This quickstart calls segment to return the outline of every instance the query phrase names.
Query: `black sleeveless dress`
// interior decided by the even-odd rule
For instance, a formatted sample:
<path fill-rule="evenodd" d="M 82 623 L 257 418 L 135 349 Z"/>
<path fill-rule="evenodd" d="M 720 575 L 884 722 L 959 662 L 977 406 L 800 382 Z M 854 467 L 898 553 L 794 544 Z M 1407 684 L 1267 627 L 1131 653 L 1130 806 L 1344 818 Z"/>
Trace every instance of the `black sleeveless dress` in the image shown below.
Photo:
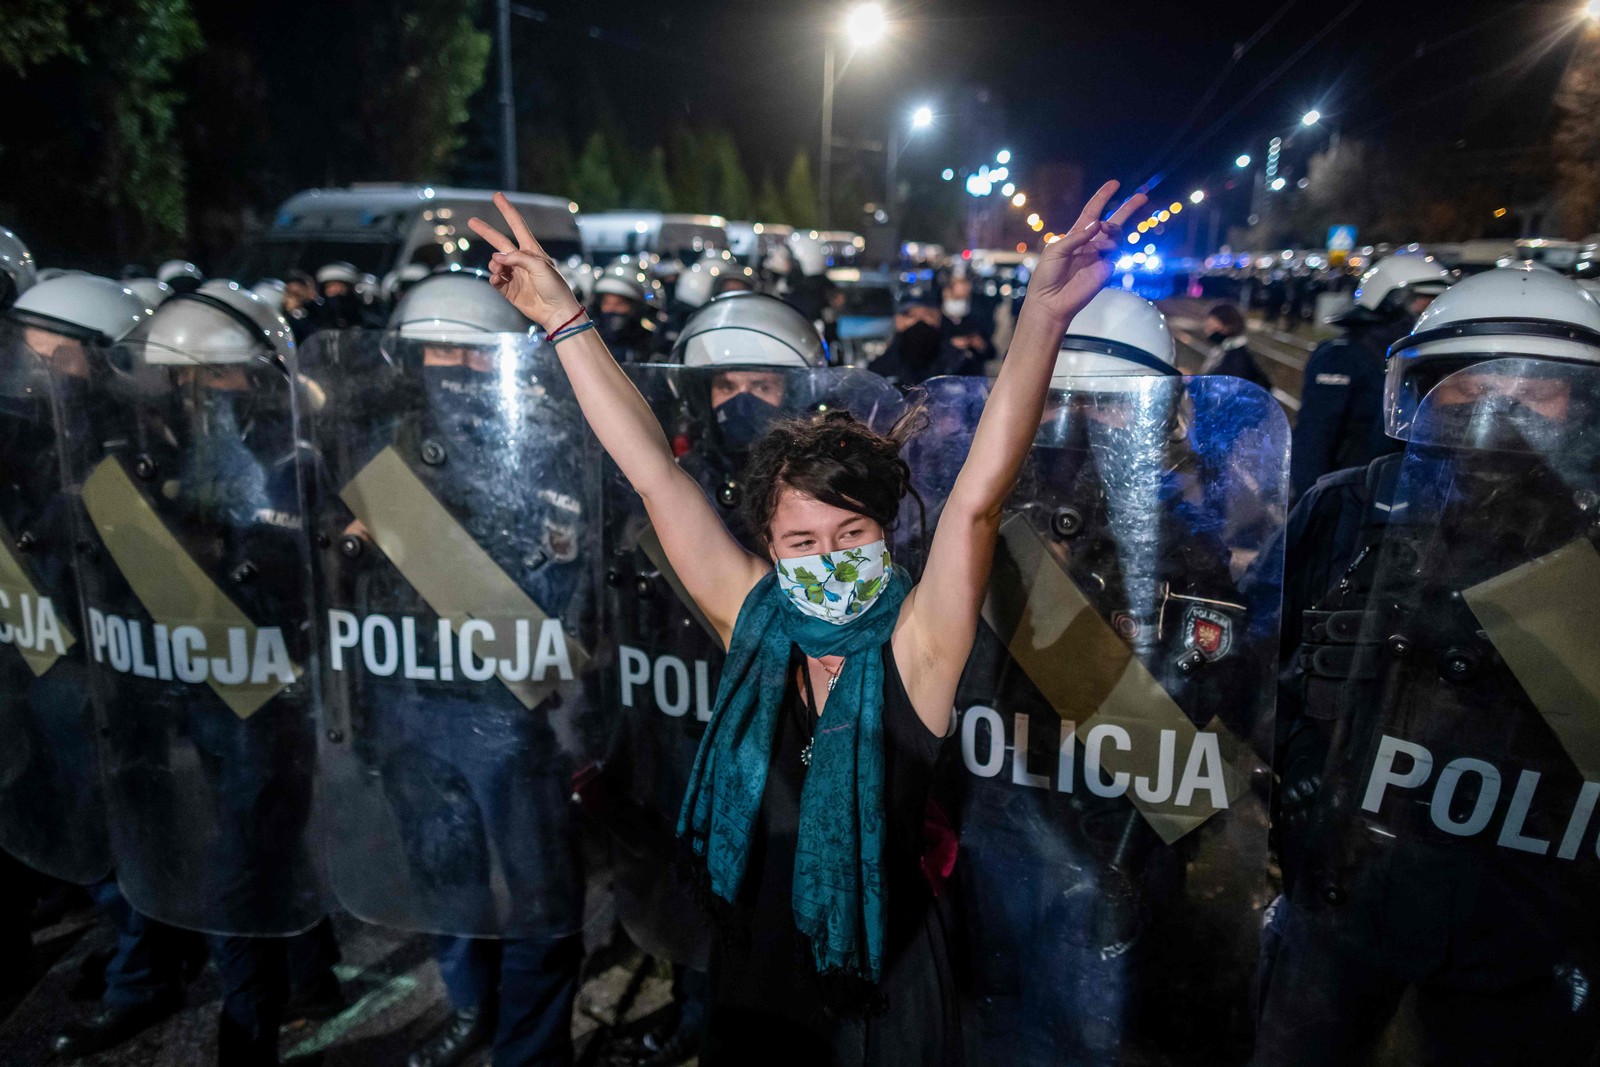
<path fill-rule="evenodd" d="M 863 1015 L 826 1012 L 813 962 L 793 919 L 792 888 L 804 769 L 801 753 L 812 733 L 805 717 L 812 714 L 791 679 L 776 734 L 762 805 L 737 909 L 740 919 L 718 940 L 711 959 L 711 1005 L 700 1063 L 706 1067 L 759 1064 L 852 1065 L 938 1065 L 962 1062 L 956 985 L 951 964 L 951 878 L 936 899 L 921 866 L 925 818 L 943 740 L 934 736 L 915 714 L 888 644 L 884 643 L 884 735 L 885 864 L 887 933 L 882 989 L 885 1011 Z"/>

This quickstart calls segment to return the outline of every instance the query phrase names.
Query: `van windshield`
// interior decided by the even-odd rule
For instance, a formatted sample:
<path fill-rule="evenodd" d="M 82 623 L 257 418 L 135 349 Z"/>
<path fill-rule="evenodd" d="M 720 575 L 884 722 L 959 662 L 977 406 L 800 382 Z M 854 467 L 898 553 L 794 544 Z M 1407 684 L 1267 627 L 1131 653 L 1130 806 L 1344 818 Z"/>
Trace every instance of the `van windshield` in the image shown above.
<path fill-rule="evenodd" d="M 560 263 L 574 255 L 582 256 L 583 252 L 581 242 L 576 239 L 545 237 L 536 235 L 542 247 L 555 262 Z M 474 240 L 467 249 L 459 253 L 458 260 L 463 267 L 487 269 L 489 258 L 495 249 L 486 242 Z"/>

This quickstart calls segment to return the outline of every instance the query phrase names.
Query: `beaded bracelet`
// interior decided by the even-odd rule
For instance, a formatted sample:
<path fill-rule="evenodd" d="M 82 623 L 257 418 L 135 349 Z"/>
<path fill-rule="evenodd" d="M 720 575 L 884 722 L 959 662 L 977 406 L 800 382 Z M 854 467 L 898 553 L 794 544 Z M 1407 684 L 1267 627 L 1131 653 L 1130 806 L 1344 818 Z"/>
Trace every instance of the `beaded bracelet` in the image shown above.
<path fill-rule="evenodd" d="M 555 344 L 594 328 L 596 324 L 592 321 L 587 321 L 567 329 L 563 332 L 550 335 L 550 343 Z"/>

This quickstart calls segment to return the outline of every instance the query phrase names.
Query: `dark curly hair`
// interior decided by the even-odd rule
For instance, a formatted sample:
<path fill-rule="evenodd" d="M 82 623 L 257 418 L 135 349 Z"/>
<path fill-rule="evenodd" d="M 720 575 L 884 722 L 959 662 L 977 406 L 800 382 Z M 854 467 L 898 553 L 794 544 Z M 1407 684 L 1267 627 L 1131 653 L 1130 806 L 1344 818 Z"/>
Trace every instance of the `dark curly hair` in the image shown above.
<path fill-rule="evenodd" d="M 877 433 L 849 413 L 838 411 L 777 421 L 757 443 L 746 464 L 742 480 L 746 489 L 741 504 L 743 518 L 764 551 L 770 547 L 770 525 L 783 489 L 791 489 L 829 505 L 866 516 L 880 524 L 887 532 L 893 528 L 903 498 L 909 493 L 915 495 L 909 467 L 899 454 L 903 443 L 921 425 L 921 412 L 914 410 L 901 418 L 887 434 Z"/>

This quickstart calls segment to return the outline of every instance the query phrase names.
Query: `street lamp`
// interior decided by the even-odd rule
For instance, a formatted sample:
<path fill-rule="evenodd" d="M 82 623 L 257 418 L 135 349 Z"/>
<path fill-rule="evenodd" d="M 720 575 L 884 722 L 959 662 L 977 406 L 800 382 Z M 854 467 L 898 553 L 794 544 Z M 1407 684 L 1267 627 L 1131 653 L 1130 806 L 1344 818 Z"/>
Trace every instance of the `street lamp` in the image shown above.
<path fill-rule="evenodd" d="M 1247 154 L 1240 154 L 1235 161 L 1236 168 L 1242 169 L 1247 168 L 1251 162 L 1251 157 Z"/>
<path fill-rule="evenodd" d="M 1205 197 L 1204 191 L 1196 189 L 1190 194 L 1188 199 L 1191 204 L 1197 205 L 1204 201 Z"/>
<path fill-rule="evenodd" d="M 921 106 L 916 108 L 912 115 L 912 128 L 919 129 L 925 128 L 931 125 L 933 120 L 933 113 L 931 108 L 927 106 Z"/>
<path fill-rule="evenodd" d="M 1011 159 L 1011 152 L 1007 149 L 1003 149 L 996 154 L 996 162 L 1002 166 L 1008 164 Z"/>
<path fill-rule="evenodd" d="M 824 62 L 822 130 L 820 168 L 820 216 L 824 229 L 829 225 L 833 128 L 833 104 L 835 84 L 835 35 L 831 33 L 825 37 Z M 844 17 L 840 30 L 853 50 L 872 46 L 888 33 L 888 21 L 882 5 L 875 3 L 861 3 L 851 8 Z"/>
<path fill-rule="evenodd" d="M 1284 189 L 1287 183 L 1285 178 L 1280 176 L 1273 179 L 1270 185 L 1271 191 L 1280 191 Z"/>
<path fill-rule="evenodd" d="M 1301 121 L 1302 126 L 1309 127 L 1316 125 L 1322 116 L 1318 110 L 1312 109 L 1307 112 L 1302 116 Z"/>
<path fill-rule="evenodd" d="M 1025 193 L 1019 191 L 1012 197 L 1011 201 L 1014 207 L 1022 208 L 1027 202 Z"/>
<path fill-rule="evenodd" d="M 857 47 L 874 45 L 886 35 L 888 26 L 887 17 L 881 5 L 876 3 L 861 3 L 852 8 L 847 14 L 844 21 L 845 34 Z"/>
<path fill-rule="evenodd" d="M 1589 0 L 1584 9 L 1584 15 L 1592 21 L 1600 22 L 1600 0 Z"/>

